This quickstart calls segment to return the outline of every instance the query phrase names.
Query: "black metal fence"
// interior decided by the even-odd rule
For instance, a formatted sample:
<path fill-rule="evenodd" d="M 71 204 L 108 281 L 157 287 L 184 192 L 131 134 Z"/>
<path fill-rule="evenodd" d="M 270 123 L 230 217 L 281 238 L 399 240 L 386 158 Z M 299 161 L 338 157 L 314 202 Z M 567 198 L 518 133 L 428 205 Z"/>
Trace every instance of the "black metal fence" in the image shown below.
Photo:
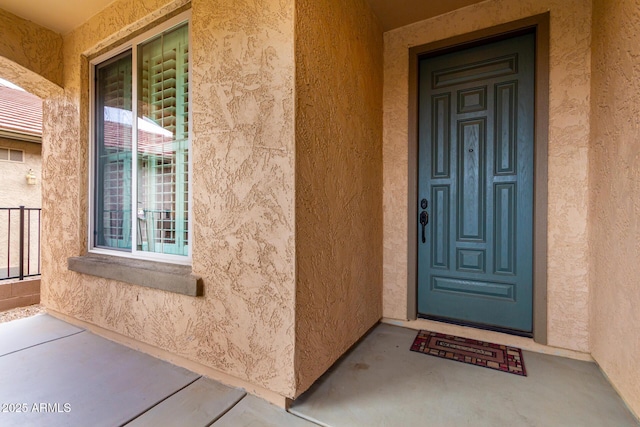
<path fill-rule="evenodd" d="M 0 208 L 0 231 L 5 231 L 0 233 L 0 279 L 12 279 L 17 278 L 21 280 L 27 277 L 40 275 L 40 264 L 41 256 L 40 247 L 41 225 L 41 208 L 28 208 L 21 206 L 17 208 Z"/>

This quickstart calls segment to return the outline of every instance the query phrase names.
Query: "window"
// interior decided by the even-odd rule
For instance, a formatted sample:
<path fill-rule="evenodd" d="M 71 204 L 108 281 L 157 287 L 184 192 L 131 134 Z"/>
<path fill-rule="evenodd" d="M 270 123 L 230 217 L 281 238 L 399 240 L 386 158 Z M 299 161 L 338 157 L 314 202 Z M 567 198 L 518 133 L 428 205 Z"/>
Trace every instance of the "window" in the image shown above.
<path fill-rule="evenodd" d="M 187 22 L 171 26 L 173 21 L 165 24 L 166 29 L 133 41 L 129 48 L 94 65 L 93 187 L 92 244 L 93 251 L 115 251 L 137 257 L 183 262 L 190 257 L 189 208 L 190 181 L 189 172 L 190 132 L 189 127 L 189 31 Z"/>
<path fill-rule="evenodd" d="M 23 163 L 24 159 L 24 150 L 15 149 L 0 147 L 0 160 L 4 161 L 17 162 Z"/>

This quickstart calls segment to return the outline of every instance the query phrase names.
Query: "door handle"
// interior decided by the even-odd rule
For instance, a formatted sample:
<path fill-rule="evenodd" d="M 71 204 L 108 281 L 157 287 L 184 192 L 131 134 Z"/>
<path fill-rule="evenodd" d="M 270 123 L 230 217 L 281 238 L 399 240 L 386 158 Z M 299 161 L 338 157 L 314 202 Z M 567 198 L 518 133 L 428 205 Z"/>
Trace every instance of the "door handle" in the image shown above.
<path fill-rule="evenodd" d="M 420 213 L 420 223 L 422 226 L 422 243 L 426 243 L 425 228 L 428 222 L 428 214 L 425 210 Z"/>

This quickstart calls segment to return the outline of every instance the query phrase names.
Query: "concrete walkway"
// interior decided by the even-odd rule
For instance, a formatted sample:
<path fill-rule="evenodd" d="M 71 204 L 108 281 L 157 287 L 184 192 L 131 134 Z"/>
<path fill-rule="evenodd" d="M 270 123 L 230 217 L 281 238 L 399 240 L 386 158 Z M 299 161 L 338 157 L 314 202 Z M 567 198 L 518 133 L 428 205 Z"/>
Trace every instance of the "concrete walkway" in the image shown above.
<path fill-rule="evenodd" d="M 242 391 L 228 387 L 194 373 L 105 339 L 47 315 L 38 315 L 33 317 L 0 324 L 0 426 L 137 426 L 242 426 L 307 427 L 315 425 Z"/>
<path fill-rule="evenodd" d="M 233 426 L 307 427 L 312 426 L 493 426 L 596 426 L 639 427 L 638 423 L 594 364 L 524 351 L 524 361 L 529 377 L 522 377 L 408 351 L 417 331 L 380 324 L 291 406 L 290 413 L 247 394 L 98 336 L 47 315 L 38 316 L 0 324 L 0 426 Z"/>
<path fill-rule="evenodd" d="M 378 326 L 350 352 L 336 364 L 306 393 L 293 403 L 290 412 L 327 426 L 390 426 L 487 427 L 508 426 L 573 427 L 637 427 L 638 423 L 595 364 L 525 351 L 523 355 L 528 376 L 524 377 L 408 351 L 418 331 L 383 324 Z"/>

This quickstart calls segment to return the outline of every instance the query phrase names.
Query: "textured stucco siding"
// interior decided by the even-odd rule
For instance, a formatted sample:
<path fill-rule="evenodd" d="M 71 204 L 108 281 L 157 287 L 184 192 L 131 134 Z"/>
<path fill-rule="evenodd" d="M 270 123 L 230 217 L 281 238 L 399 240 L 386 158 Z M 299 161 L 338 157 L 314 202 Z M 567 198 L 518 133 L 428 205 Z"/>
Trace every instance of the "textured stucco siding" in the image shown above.
<path fill-rule="evenodd" d="M 6 148 L 20 150 L 24 151 L 23 162 L 0 161 L 0 174 L 2 187 L 0 193 L 0 207 L 17 207 L 22 205 L 28 208 L 41 208 L 41 144 L 0 137 L 0 148 Z M 36 177 L 36 185 L 31 185 L 27 184 L 26 176 L 29 169 L 32 169 Z"/>
<path fill-rule="evenodd" d="M 444 15 L 387 32 L 384 41 L 384 128 L 383 143 L 384 177 L 384 268 L 383 313 L 386 318 L 407 319 L 407 207 L 408 165 L 407 161 L 408 115 L 408 58 L 409 48 L 543 13 L 550 11 L 550 70 L 548 188 L 548 345 L 585 352 L 589 350 L 587 207 L 588 199 L 588 147 L 589 141 L 590 81 L 591 2 L 587 0 L 489 0 Z"/>
<path fill-rule="evenodd" d="M 191 4 L 191 89 L 193 180 L 193 272 L 204 279 L 204 297 L 194 298 L 67 271 L 67 258 L 82 255 L 87 248 L 89 138 L 88 133 L 88 56 L 100 52 L 188 2 L 153 0 L 143 2 L 119 0 L 64 38 L 64 94 L 45 101 L 45 131 L 49 136 L 43 147 L 44 236 L 42 298 L 48 308 L 134 339 L 285 396 L 293 396 L 295 391 L 294 370 L 294 121 L 293 2 L 273 0 L 194 0 Z"/>
<path fill-rule="evenodd" d="M 633 0 L 616 1 L 596 0 L 594 4 L 593 48 L 592 57 L 592 124 L 590 168 L 590 240 L 591 294 L 590 301 L 591 323 L 591 354 L 636 415 L 640 416 L 640 311 L 640 158 L 640 49 L 638 41 L 640 33 L 640 2 Z"/>
<path fill-rule="evenodd" d="M 61 85 L 62 79 L 62 36 L 52 31 L 0 9 L 0 57 L 10 61 L 23 68 L 43 77 L 57 85 Z M 30 76 L 26 76 L 16 70 L 15 75 L 3 77 L 25 87 Z M 37 95 L 42 96 L 42 92 Z"/>
<path fill-rule="evenodd" d="M 0 137 L 0 147 L 19 150 L 23 150 L 23 162 L 0 161 L 0 208 L 17 208 L 22 205 L 28 208 L 41 208 L 41 144 L 5 138 Z M 0 214 L 0 264 L 6 267 L 8 255 L 9 259 L 8 265 L 12 268 L 12 275 L 16 274 L 19 265 L 20 229 L 20 219 L 19 212 L 2 210 Z M 39 212 L 25 213 L 25 235 L 28 239 L 28 248 L 30 252 L 29 273 L 37 272 L 39 246 L 38 227 Z M 27 184 L 26 175 L 30 168 L 36 177 L 36 185 Z M 6 277 L 6 270 L 2 270 L 0 277 Z M 35 300 L 30 299 L 25 301 L 30 302 Z"/>
<path fill-rule="evenodd" d="M 382 30 L 365 0 L 297 0 L 296 5 L 296 243 L 297 280 L 296 301 L 296 365 L 298 393 L 304 391 L 381 317 L 382 211 Z"/>

